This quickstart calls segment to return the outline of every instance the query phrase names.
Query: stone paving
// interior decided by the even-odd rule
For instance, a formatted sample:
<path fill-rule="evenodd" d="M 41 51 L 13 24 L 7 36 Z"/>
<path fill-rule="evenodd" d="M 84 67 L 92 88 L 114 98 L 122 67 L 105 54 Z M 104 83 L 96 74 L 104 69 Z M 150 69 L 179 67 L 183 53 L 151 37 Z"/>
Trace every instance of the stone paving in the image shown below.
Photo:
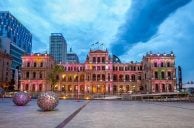
<path fill-rule="evenodd" d="M 127 101 L 109 101 L 95 100 L 88 103 L 73 119 L 68 122 L 65 128 L 194 128 L 194 103 L 172 102 L 149 102 Z M 37 107 L 36 100 L 32 100 L 27 106 L 21 107 L 16 106 L 12 103 L 11 99 L 4 99 L 3 102 L 0 98 L 0 128 L 53 128 L 57 126 L 66 119 L 73 113 L 82 106 L 88 102 L 86 101 L 77 102 L 74 100 L 61 100 L 56 110 L 51 112 L 43 112 Z"/>

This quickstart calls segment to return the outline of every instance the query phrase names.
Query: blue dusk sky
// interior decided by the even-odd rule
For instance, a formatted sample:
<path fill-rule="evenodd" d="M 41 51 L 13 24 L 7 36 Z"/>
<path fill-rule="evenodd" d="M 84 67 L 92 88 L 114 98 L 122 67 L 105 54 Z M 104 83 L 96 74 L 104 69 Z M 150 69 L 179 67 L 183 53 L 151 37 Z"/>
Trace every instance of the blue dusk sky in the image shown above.
<path fill-rule="evenodd" d="M 68 45 L 68 48 L 72 47 L 74 52 L 78 54 L 78 55 L 83 63 L 92 44 L 99 41 L 101 43 L 113 54 L 118 55 L 123 62 L 136 61 L 140 61 L 145 53 L 151 51 L 157 53 L 161 53 L 173 51 L 176 56 L 176 66 L 180 65 L 183 70 L 183 82 L 194 80 L 194 1 L 188 0 L 0 0 L 0 11 L 9 11 L 25 26 L 30 30 L 33 36 L 33 52 L 44 52 L 49 50 L 49 37 L 50 33 L 63 33 Z"/>

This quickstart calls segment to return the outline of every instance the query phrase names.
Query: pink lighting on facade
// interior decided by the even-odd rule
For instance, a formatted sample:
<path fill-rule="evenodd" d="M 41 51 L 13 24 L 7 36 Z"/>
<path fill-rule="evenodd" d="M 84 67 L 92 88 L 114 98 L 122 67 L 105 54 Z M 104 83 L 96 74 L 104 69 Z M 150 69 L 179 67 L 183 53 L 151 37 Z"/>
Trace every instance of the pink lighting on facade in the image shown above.
<path fill-rule="evenodd" d="M 47 78 L 48 74 L 54 65 L 54 61 L 52 57 L 44 54 L 32 54 L 30 55 L 26 55 L 22 57 L 22 67 L 21 71 L 22 71 L 21 85 L 20 90 L 23 91 L 36 92 L 40 92 L 48 90 L 50 90 L 50 85 L 47 80 Z"/>
<path fill-rule="evenodd" d="M 120 61 L 116 61 L 120 58 L 115 58 L 110 56 L 107 50 L 91 50 L 88 54 L 84 63 L 67 63 L 61 64 L 64 68 L 64 72 L 59 75 L 59 79 L 55 87 L 55 90 L 68 94 L 68 93 L 81 94 L 111 94 L 134 93 L 154 93 L 173 92 L 176 88 L 176 82 L 175 61 L 175 57 L 173 53 L 169 54 L 147 54 L 143 57 L 142 61 L 138 63 L 137 62 L 121 63 Z M 32 78 L 34 71 L 39 72 L 40 68 L 38 68 L 42 62 L 44 66 L 53 64 L 54 62 L 50 60 L 50 56 L 39 55 L 29 56 L 23 57 L 22 79 L 21 82 L 22 83 L 21 90 L 25 90 L 32 91 L 33 84 L 35 84 L 35 91 L 43 91 L 48 90 L 47 82 L 45 78 L 46 70 L 41 69 L 41 70 L 45 71 L 42 79 L 26 79 L 26 72 L 29 71 Z M 42 90 L 38 89 L 40 84 L 42 86 Z M 38 64 L 33 65 L 35 61 Z M 31 67 L 27 67 L 29 66 L 29 61 Z M 48 69 L 45 66 L 44 69 Z M 28 87 L 27 89 L 26 84 Z"/>

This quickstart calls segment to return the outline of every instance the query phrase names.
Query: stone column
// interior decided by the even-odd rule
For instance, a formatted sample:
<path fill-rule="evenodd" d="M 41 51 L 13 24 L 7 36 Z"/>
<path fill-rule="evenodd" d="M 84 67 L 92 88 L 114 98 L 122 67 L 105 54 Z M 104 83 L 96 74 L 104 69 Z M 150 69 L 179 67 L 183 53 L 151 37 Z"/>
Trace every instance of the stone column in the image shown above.
<path fill-rule="evenodd" d="M 160 90 L 159 91 L 161 94 L 162 90 L 162 84 L 160 82 L 159 87 Z"/>
<path fill-rule="evenodd" d="M 40 91 L 39 88 L 39 83 L 35 84 L 35 92 Z"/>
<path fill-rule="evenodd" d="M 84 92 L 87 93 L 88 89 L 87 87 L 89 86 L 85 85 L 84 86 Z"/>
<path fill-rule="evenodd" d="M 24 85 L 26 84 L 22 83 L 21 82 L 20 91 L 24 91 Z"/>

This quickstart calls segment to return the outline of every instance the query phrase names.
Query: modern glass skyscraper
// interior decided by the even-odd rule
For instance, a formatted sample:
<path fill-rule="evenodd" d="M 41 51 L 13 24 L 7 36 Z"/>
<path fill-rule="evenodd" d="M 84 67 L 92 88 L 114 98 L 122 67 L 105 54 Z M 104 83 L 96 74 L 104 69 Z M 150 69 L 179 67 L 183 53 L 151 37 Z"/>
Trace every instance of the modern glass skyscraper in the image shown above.
<path fill-rule="evenodd" d="M 18 89 L 19 85 L 20 73 L 19 75 L 20 69 L 22 62 L 21 56 L 22 56 L 27 53 L 28 54 L 30 54 L 32 49 L 32 35 L 29 30 L 26 29 L 10 12 L 6 11 L 0 11 L 0 36 L 2 45 L 1 46 L 3 51 L 11 56 L 12 61 L 11 65 L 12 75 L 11 79 L 14 80 L 15 84 L 15 89 Z"/>
<path fill-rule="evenodd" d="M 32 47 L 32 35 L 29 30 L 26 29 L 11 13 L 7 11 L 0 11 L 0 37 L 2 40 L 2 46 L 5 51 L 12 56 L 12 69 L 16 69 L 16 68 L 21 66 L 22 61 L 21 56 L 25 54 L 26 53 L 31 53 Z"/>
<path fill-rule="evenodd" d="M 50 40 L 50 54 L 53 56 L 55 61 L 57 62 L 55 63 L 62 63 L 66 62 L 67 50 L 67 44 L 65 39 L 61 33 L 51 33 Z"/>

